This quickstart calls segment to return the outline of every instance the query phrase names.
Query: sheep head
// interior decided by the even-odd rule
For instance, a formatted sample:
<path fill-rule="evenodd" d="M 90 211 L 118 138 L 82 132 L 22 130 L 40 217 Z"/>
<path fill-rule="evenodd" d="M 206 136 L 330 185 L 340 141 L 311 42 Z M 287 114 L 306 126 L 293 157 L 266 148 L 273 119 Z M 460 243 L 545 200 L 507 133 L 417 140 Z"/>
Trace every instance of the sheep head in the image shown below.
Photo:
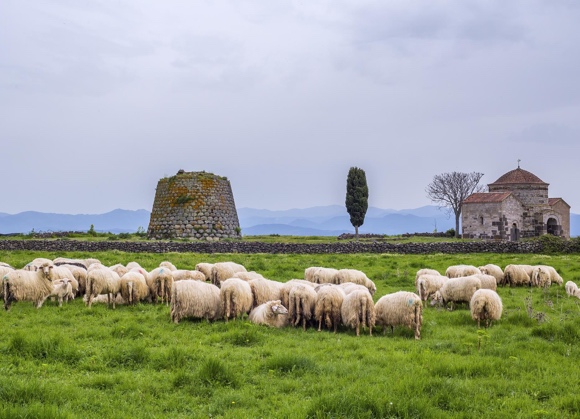
<path fill-rule="evenodd" d="M 442 306 L 444 302 L 443 303 L 443 298 L 440 292 L 441 291 L 436 291 L 434 295 L 433 294 L 433 298 L 431 301 L 430 305 L 433 306 L 437 305 Z"/>
<path fill-rule="evenodd" d="M 288 310 L 282 305 L 280 300 L 276 300 L 278 301 L 274 301 L 273 304 L 271 304 L 270 308 L 273 314 L 278 315 L 284 314 L 288 314 Z"/>
<path fill-rule="evenodd" d="M 52 263 L 46 262 L 39 267 L 39 269 L 43 271 L 43 276 L 49 280 L 52 281 L 52 270 L 54 269 L 54 265 Z"/>

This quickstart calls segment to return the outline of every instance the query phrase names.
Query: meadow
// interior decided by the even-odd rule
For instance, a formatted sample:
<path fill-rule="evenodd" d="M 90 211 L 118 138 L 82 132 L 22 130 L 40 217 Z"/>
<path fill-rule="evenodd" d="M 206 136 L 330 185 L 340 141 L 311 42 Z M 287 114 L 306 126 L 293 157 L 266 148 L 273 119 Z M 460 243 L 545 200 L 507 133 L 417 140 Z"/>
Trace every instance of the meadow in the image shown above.
<path fill-rule="evenodd" d="M 335 334 L 310 328 L 305 333 L 299 328 L 272 329 L 251 324 L 246 320 L 208 322 L 188 319 L 177 325 L 170 322 L 169 307 L 162 305 L 119 306 L 115 311 L 99 304 L 88 310 L 79 297 L 61 308 L 49 300 L 39 311 L 29 303 L 15 303 L 9 312 L 0 312 L 0 417 L 91 418 L 160 417 L 183 418 L 411 418 L 530 417 L 563 418 L 580 416 L 580 300 L 566 296 L 563 286 L 547 288 L 498 288 L 504 307 L 503 318 L 488 329 L 478 329 L 465 305 L 452 311 L 425 306 L 421 341 L 415 341 L 411 330 L 396 327 L 394 334 L 375 328 L 372 338 L 366 329 L 357 339 L 353 330 L 341 329 Z M 325 255 L 211 254 L 131 254 L 117 251 L 90 254 L 17 251 L 0 253 L 0 260 L 20 268 L 35 257 L 97 258 L 107 265 L 135 260 L 148 270 L 167 259 L 180 268 L 193 268 L 197 262 L 235 261 L 269 278 L 284 282 L 292 278 L 303 278 L 306 266 L 322 266 L 361 269 L 376 283 L 375 301 L 384 294 L 401 290 L 413 291 L 416 270 L 426 267 L 444 272 L 447 265 L 495 263 L 502 267 L 510 263 L 547 264 L 555 267 L 564 279 L 580 283 L 580 256 L 574 255 L 468 254 L 460 255 L 329 254 Z"/>

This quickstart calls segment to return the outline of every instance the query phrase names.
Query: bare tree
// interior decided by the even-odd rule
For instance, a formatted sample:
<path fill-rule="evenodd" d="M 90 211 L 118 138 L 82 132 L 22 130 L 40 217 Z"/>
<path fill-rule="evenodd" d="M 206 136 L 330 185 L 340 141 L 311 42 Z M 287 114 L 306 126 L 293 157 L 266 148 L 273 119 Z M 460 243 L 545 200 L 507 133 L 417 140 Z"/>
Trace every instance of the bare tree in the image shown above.
<path fill-rule="evenodd" d="M 450 213 L 453 212 L 455 216 L 455 238 L 459 237 L 459 219 L 462 209 L 462 203 L 468 196 L 475 192 L 481 192 L 485 188 L 478 183 L 483 176 L 483 173 L 474 172 L 470 173 L 452 172 L 434 176 L 432 183 L 427 186 L 426 191 L 428 197 L 434 202 L 443 207 L 447 207 Z"/>

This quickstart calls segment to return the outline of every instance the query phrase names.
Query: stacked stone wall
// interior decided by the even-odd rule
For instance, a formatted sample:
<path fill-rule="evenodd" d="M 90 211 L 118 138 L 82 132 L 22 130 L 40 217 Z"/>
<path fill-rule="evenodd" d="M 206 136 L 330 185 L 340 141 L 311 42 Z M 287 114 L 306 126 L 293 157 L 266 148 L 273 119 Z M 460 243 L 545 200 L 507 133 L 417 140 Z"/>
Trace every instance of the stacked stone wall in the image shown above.
<path fill-rule="evenodd" d="M 161 179 L 158 183 L 148 230 L 148 237 L 157 239 L 184 238 L 208 240 L 217 240 L 225 238 L 240 237 L 240 227 L 230 182 L 226 178 L 203 172 L 186 172 L 180 171 L 177 175 Z"/>

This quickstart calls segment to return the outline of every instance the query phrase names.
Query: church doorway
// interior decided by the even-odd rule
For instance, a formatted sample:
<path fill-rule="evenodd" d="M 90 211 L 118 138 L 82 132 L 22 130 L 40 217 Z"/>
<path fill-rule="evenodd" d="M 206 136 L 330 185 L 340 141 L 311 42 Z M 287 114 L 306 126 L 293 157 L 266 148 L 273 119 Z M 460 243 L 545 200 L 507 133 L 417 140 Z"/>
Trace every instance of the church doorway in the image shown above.
<path fill-rule="evenodd" d="M 556 219 L 554 218 L 549 218 L 547 222 L 547 233 L 553 235 L 558 235 L 558 224 Z"/>
<path fill-rule="evenodd" d="M 513 241 L 518 241 L 519 239 L 519 230 L 516 223 L 513 223 L 511 228 L 510 231 L 510 240 Z"/>

